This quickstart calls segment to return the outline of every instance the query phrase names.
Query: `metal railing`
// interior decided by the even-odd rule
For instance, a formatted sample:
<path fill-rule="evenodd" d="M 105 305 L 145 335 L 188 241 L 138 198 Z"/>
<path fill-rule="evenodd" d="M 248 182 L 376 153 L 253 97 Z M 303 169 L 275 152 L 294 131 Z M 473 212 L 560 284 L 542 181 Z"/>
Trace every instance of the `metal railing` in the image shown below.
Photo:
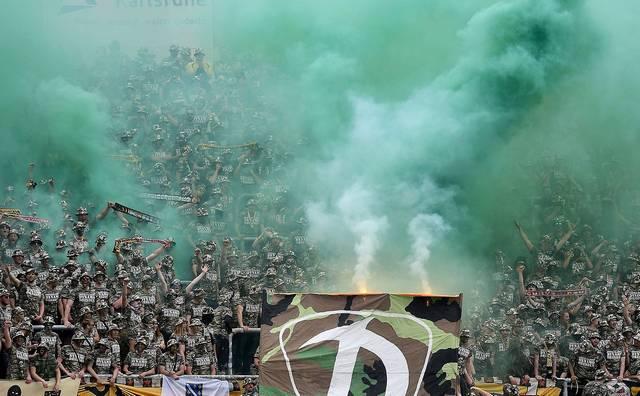
<path fill-rule="evenodd" d="M 228 371 L 229 375 L 233 375 L 233 366 L 232 362 L 233 356 L 233 337 L 235 334 L 246 333 L 260 333 L 260 328 L 248 328 L 246 332 L 244 328 L 233 328 L 231 332 L 229 333 L 228 338 L 229 348 L 228 367 Z"/>

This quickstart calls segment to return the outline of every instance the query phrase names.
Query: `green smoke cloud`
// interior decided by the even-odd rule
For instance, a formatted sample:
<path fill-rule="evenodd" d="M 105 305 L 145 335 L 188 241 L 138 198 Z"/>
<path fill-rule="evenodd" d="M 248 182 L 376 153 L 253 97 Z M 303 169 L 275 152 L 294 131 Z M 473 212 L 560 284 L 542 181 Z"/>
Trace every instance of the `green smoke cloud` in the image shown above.
<path fill-rule="evenodd" d="M 295 190 L 303 191 L 311 223 L 310 236 L 332 254 L 329 259 L 349 273 L 356 269 L 354 280 L 358 284 L 358 272 L 407 273 L 392 287 L 419 288 L 420 284 L 408 278 L 449 273 L 436 263 L 454 260 L 460 269 L 470 265 L 465 260 L 495 245 L 499 239 L 512 239 L 513 232 L 491 235 L 485 231 L 495 226 L 506 229 L 512 220 L 496 214 L 495 188 L 482 188 L 484 177 L 475 171 L 500 162 L 492 156 L 520 138 L 520 124 L 543 103 L 549 93 L 585 66 L 598 48 L 597 29 L 581 2 L 547 1 L 479 2 L 406 2 L 369 7 L 360 3 L 346 9 L 335 3 L 323 3 L 321 8 L 305 2 L 284 6 L 263 5 L 234 13 L 221 6 L 220 15 L 234 14 L 233 27 L 220 27 L 219 37 L 233 49 L 245 49 L 260 54 L 290 78 L 274 90 L 286 106 L 286 122 L 302 132 L 309 145 L 297 148 L 303 183 Z M 454 248 L 456 253 L 433 258 L 432 270 L 421 270 L 437 246 Z M 504 186 L 516 181 L 516 172 L 503 171 Z M 391 287 L 385 276 L 376 287 Z M 506 205 L 521 208 L 525 205 Z"/>
<path fill-rule="evenodd" d="M 447 283 L 452 269 L 489 268 L 490 251 L 500 247 L 515 256 L 521 248 L 511 226 L 517 217 L 535 233 L 544 226 L 531 220 L 540 217 L 530 202 L 543 191 L 530 170 L 558 164 L 573 173 L 589 202 L 571 221 L 593 222 L 608 207 L 601 202 L 610 187 L 592 183 L 592 176 L 606 177 L 610 171 L 628 191 L 638 186 L 631 176 L 636 163 L 633 151 L 638 139 L 636 111 L 638 80 L 632 71 L 638 54 L 631 17 L 638 6 L 628 1 L 616 8 L 593 1 L 545 0 L 487 1 L 320 2 L 214 1 L 215 60 L 246 59 L 267 70 L 255 92 L 243 92 L 245 101 L 261 95 L 273 108 L 281 129 L 259 132 L 273 137 L 294 154 L 295 177 L 290 180 L 297 199 L 305 203 L 311 223 L 310 236 L 320 245 L 335 273 L 344 270 L 347 288 L 357 263 L 363 263 L 373 278 L 383 279 L 376 288 L 420 289 L 416 276 L 423 276 L 447 291 L 459 290 L 458 280 Z M 124 193 L 135 188 L 93 181 L 119 180 L 121 164 L 105 166 L 101 159 L 111 153 L 102 142 L 107 113 L 100 96 L 73 86 L 70 61 L 57 55 L 50 44 L 56 39 L 25 22 L 38 12 L 28 8 L 15 15 L 4 37 L 20 34 L 31 39 L 28 44 L 10 49 L 0 77 L 7 89 L 0 99 L 6 114 L 1 124 L 3 135 L 21 131 L 2 152 L 8 166 L 18 166 L 4 176 L 3 183 L 21 184 L 24 164 L 6 159 L 39 157 L 54 147 L 62 160 L 49 167 L 61 181 L 78 174 L 86 194 L 103 197 L 116 189 Z M 621 194 L 620 211 L 632 214 L 633 193 Z M 624 228 L 612 215 L 602 226 L 611 233 L 621 233 Z M 77 141 L 81 135 L 86 141 L 66 146 L 56 141 Z M 394 282 L 379 274 L 394 273 Z"/>

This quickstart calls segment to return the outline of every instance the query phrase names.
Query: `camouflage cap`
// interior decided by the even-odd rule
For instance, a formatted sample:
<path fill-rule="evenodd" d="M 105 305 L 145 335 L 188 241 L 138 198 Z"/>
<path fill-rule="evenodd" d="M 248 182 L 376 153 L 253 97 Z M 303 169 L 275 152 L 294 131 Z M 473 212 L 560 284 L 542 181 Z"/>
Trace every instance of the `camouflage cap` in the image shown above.
<path fill-rule="evenodd" d="M 195 318 L 191 320 L 190 327 L 199 326 L 203 326 L 203 324 L 200 319 L 196 318 Z"/>
<path fill-rule="evenodd" d="M 601 340 L 602 337 L 601 336 L 599 332 L 595 331 L 590 331 L 592 332 L 587 333 L 587 338 L 590 339 L 595 338 Z"/>
<path fill-rule="evenodd" d="M 80 309 L 80 315 L 82 316 L 86 314 L 92 314 L 93 312 L 92 308 L 88 306 L 85 306 Z"/>
<path fill-rule="evenodd" d="M 174 338 L 172 338 L 167 341 L 167 348 L 170 348 L 171 346 L 178 345 L 178 341 Z"/>
<path fill-rule="evenodd" d="M 78 331 L 73 334 L 72 339 L 74 341 L 80 341 L 85 340 L 85 335 L 82 333 Z"/>

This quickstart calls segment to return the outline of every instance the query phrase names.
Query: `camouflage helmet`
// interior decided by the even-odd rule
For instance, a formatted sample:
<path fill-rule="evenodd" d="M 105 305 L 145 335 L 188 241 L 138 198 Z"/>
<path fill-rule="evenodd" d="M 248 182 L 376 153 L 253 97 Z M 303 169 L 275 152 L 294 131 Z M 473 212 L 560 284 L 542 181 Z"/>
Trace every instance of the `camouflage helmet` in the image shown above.
<path fill-rule="evenodd" d="M 73 334 L 72 339 L 72 341 L 81 341 L 85 340 L 85 335 L 82 333 L 78 331 L 77 331 Z"/>
<path fill-rule="evenodd" d="M 45 349 L 47 351 L 49 350 L 49 346 L 45 343 L 42 342 L 38 344 L 36 350 Z"/>
<path fill-rule="evenodd" d="M 204 249 L 210 251 L 215 252 L 217 248 L 217 244 L 215 241 L 211 240 L 204 242 Z"/>
<path fill-rule="evenodd" d="M 602 338 L 599 332 L 595 331 L 591 331 L 585 336 L 589 339 L 591 339 L 595 338 L 601 340 Z"/>
<path fill-rule="evenodd" d="M 174 262 L 174 258 L 170 255 L 165 255 L 161 260 L 161 264 L 164 266 L 170 267 L 173 266 Z"/>
<path fill-rule="evenodd" d="M 83 316 L 86 314 L 92 314 L 93 312 L 92 308 L 88 306 L 85 306 L 80 309 L 80 315 Z"/>
<path fill-rule="evenodd" d="M 585 340 L 581 342 L 578 348 L 579 348 L 579 351 L 583 353 L 587 353 L 593 350 L 593 345 L 587 340 Z"/>
<path fill-rule="evenodd" d="M 98 341 L 97 346 L 102 346 L 106 348 L 108 348 L 110 347 L 110 343 L 108 339 L 106 338 L 102 338 Z"/>
<path fill-rule="evenodd" d="M 272 266 L 271 266 L 266 269 L 265 276 L 276 276 L 277 274 L 276 268 Z"/>
<path fill-rule="evenodd" d="M 581 326 L 577 323 L 574 322 L 569 325 L 569 330 L 570 334 L 575 336 L 584 334 L 583 333 L 582 326 Z"/>
<path fill-rule="evenodd" d="M 544 337 L 544 343 L 547 345 L 553 345 L 557 342 L 557 338 L 555 334 L 551 333 L 547 333 Z"/>
<path fill-rule="evenodd" d="M 252 285 L 249 290 L 249 294 L 252 295 L 257 295 L 261 293 L 261 289 L 260 285 Z"/>
<path fill-rule="evenodd" d="M 208 210 L 206 208 L 202 207 L 197 209 L 196 210 L 196 216 L 201 217 L 208 216 L 209 214 Z"/>

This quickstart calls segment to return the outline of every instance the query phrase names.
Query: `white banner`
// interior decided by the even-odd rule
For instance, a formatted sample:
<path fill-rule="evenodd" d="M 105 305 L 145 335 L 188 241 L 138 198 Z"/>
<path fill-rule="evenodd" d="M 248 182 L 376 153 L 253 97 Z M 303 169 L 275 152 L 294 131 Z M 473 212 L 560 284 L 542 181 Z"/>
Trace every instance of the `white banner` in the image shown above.
<path fill-rule="evenodd" d="M 212 379 L 202 378 L 195 376 L 181 376 L 177 381 L 169 377 L 163 376 L 162 389 L 161 396 L 228 396 L 233 387 L 229 382 Z"/>
<path fill-rule="evenodd" d="M 137 49 L 143 46 L 149 48 L 160 59 L 168 55 L 168 46 L 173 44 L 195 48 L 203 48 L 208 59 L 212 59 L 213 33 L 213 0 L 52 0 L 44 3 L 43 16 L 43 24 L 50 29 L 59 42 L 55 44 L 63 48 L 68 45 L 74 50 L 74 43 L 80 43 L 93 54 L 94 48 L 86 48 L 87 43 L 94 44 L 96 48 L 108 46 L 112 41 L 117 41 L 125 53 L 134 54 Z"/>

